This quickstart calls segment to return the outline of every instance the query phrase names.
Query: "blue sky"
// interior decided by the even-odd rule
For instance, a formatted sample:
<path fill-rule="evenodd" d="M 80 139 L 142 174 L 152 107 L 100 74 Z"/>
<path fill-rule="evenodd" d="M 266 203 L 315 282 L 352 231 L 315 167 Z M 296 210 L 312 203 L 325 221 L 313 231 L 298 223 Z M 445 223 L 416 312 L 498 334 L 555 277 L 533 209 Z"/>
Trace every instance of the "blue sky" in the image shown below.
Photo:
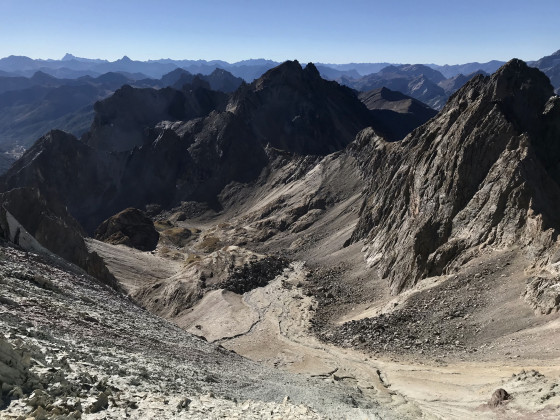
<path fill-rule="evenodd" d="M 84 57 L 114 60 L 124 55 L 140 60 L 164 58 L 185 59 L 222 59 L 230 62 L 251 58 L 265 58 L 281 61 L 288 59 L 329 63 L 376 62 L 454 64 L 474 61 L 505 60 L 515 57 L 527 60 L 537 59 L 560 49 L 560 0 L 524 1 L 514 0 L 380 1 L 348 0 L 344 1 L 288 0 L 263 1 L 247 0 L 228 1 L 216 0 L 181 1 L 177 0 L 95 0 L 0 0 L 0 57 L 11 55 L 25 55 L 35 58 L 60 58 L 67 52 Z"/>

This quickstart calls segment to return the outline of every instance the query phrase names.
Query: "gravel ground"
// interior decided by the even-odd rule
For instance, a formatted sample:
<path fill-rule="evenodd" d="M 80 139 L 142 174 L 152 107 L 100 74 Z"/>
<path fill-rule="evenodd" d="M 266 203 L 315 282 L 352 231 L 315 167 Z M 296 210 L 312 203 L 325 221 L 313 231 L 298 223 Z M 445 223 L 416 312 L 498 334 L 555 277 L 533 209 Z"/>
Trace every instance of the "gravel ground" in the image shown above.
<path fill-rule="evenodd" d="M 217 345 L 210 344 L 147 312 L 114 290 L 71 268 L 4 244 L 0 247 L 0 329 L 0 339 L 8 355 L 0 360 L 0 366 L 14 365 L 13 354 L 20 354 L 29 363 L 18 371 L 19 378 L 11 381 L 2 376 L 4 405 L 0 418 L 24 418 L 31 415 L 37 418 L 143 418 L 352 418 L 351 393 L 357 391 L 341 384 L 332 384 L 321 379 L 286 373 L 247 360 Z"/>

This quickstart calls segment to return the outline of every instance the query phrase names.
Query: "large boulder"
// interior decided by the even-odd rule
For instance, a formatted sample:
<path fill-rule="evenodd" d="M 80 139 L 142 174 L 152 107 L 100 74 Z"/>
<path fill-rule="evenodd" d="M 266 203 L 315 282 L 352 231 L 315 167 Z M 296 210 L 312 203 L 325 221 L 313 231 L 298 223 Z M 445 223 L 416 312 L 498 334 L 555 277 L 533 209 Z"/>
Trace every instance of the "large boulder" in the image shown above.
<path fill-rule="evenodd" d="M 144 251 L 150 251 L 155 249 L 159 240 L 159 235 L 154 226 L 153 221 L 146 216 L 142 211 L 134 208 L 128 208 L 102 222 L 95 232 L 95 238 L 101 241 L 113 244 L 121 244 Z"/>

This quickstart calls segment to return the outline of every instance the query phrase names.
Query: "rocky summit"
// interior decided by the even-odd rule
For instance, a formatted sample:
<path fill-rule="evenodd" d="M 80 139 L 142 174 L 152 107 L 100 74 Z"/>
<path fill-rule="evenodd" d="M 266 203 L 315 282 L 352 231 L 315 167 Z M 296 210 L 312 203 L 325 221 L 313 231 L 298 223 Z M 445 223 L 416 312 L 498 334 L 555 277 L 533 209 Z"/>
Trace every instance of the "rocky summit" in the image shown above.
<path fill-rule="evenodd" d="M 447 79 L 427 66 L 392 66 L 361 82 L 391 80 L 395 84 L 360 93 L 322 78 L 315 65 L 289 61 L 267 70 L 261 77 L 228 93 L 231 78 L 218 70 L 206 79 L 178 70 L 167 75 L 162 89 L 123 87 L 96 105 L 93 126 L 81 139 L 57 129 L 46 133 L 0 179 L 0 383 L 1 418 L 334 418 L 410 419 L 425 418 L 558 418 L 560 414 L 560 283 L 558 234 L 560 230 L 560 100 L 546 74 L 515 58 L 490 75 L 481 72 Z M 442 101 L 439 113 L 417 99 L 432 92 Z M 389 89 L 403 82 L 412 96 Z M 222 86 L 222 92 L 214 91 L 211 80 Z M 541 62 L 549 70 L 555 58 Z"/>
<path fill-rule="evenodd" d="M 556 144 L 560 134 L 558 130 L 559 103 L 546 76 L 518 60 L 512 60 L 490 77 L 478 76 L 456 93 L 436 118 L 398 144 L 389 144 L 370 130 L 362 132 L 353 147 L 353 152 L 357 157 L 368 156 L 363 162 L 364 169 L 373 181 L 368 188 L 358 224 L 352 235 L 352 241 L 365 239 L 367 264 L 377 266 L 384 277 L 388 277 L 392 293 L 397 293 L 413 285 L 421 278 L 443 274 L 462 264 L 481 252 L 481 247 L 520 246 L 536 258 L 555 259 L 554 231 L 560 227 L 554 211 L 559 199 Z"/>

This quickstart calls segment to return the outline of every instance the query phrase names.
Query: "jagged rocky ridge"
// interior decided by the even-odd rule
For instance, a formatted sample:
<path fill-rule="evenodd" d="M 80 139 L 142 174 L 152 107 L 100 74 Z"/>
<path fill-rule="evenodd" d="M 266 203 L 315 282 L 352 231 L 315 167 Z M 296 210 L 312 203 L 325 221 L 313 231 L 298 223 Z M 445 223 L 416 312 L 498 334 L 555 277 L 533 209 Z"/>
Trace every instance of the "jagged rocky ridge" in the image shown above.
<path fill-rule="evenodd" d="M 419 279 L 448 272 L 488 247 L 520 246 L 543 264 L 557 262 L 558 256 L 555 243 L 560 225 L 557 209 L 560 204 L 560 98 L 554 96 L 550 82 L 544 74 L 519 60 L 511 60 L 490 77 L 477 76 L 455 94 L 437 117 L 415 131 L 401 142 L 390 144 L 370 129 L 362 131 L 350 148 L 350 152 L 361 162 L 361 166 L 369 181 L 358 223 L 349 242 L 363 241 L 367 264 L 378 268 L 382 276 L 387 278 L 392 292 L 397 293 L 415 284 Z"/>
<path fill-rule="evenodd" d="M 185 121 L 208 115 L 211 111 L 223 109 L 227 100 L 227 95 L 221 92 L 211 90 L 208 84 L 199 79 L 195 79 L 192 84 L 185 84 L 180 91 L 170 87 L 158 90 L 149 88 L 136 89 L 126 85 L 117 90 L 114 95 L 102 101 L 96 102 L 94 106 L 95 116 L 91 129 L 81 138 L 85 143 L 98 150 L 119 151 L 125 151 L 141 146 L 150 141 L 148 129 L 163 120 L 180 121 Z"/>
<path fill-rule="evenodd" d="M 98 113 L 91 131 L 84 138 L 86 144 L 63 132 L 53 131 L 39 140 L 2 178 L 2 190 L 23 186 L 34 186 L 44 193 L 59 196 L 67 205 L 69 211 L 91 234 L 101 221 L 127 207 L 145 208 L 146 204 L 155 203 L 166 207 L 188 200 L 203 201 L 218 207 L 217 194 L 229 183 L 254 181 L 268 163 L 271 149 L 280 149 L 287 153 L 324 155 L 343 148 L 353 140 L 357 132 L 372 124 L 372 118 L 367 109 L 348 88 L 323 80 L 312 63 L 303 69 L 297 61 L 285 63 L 269 71 L 261 78 L 237 91 L 227 104 L 226 111 L 220 113 L 220 105 L 206 116 L 197 117 L 186 111 L 185 94 L 173 90 L 154 91 L 123 88 L 115 95 L 97 106 Z M 126 129 L 125 138 L 119 134 Z M 155 124 L 162 119 L 172 120 Z"/>

